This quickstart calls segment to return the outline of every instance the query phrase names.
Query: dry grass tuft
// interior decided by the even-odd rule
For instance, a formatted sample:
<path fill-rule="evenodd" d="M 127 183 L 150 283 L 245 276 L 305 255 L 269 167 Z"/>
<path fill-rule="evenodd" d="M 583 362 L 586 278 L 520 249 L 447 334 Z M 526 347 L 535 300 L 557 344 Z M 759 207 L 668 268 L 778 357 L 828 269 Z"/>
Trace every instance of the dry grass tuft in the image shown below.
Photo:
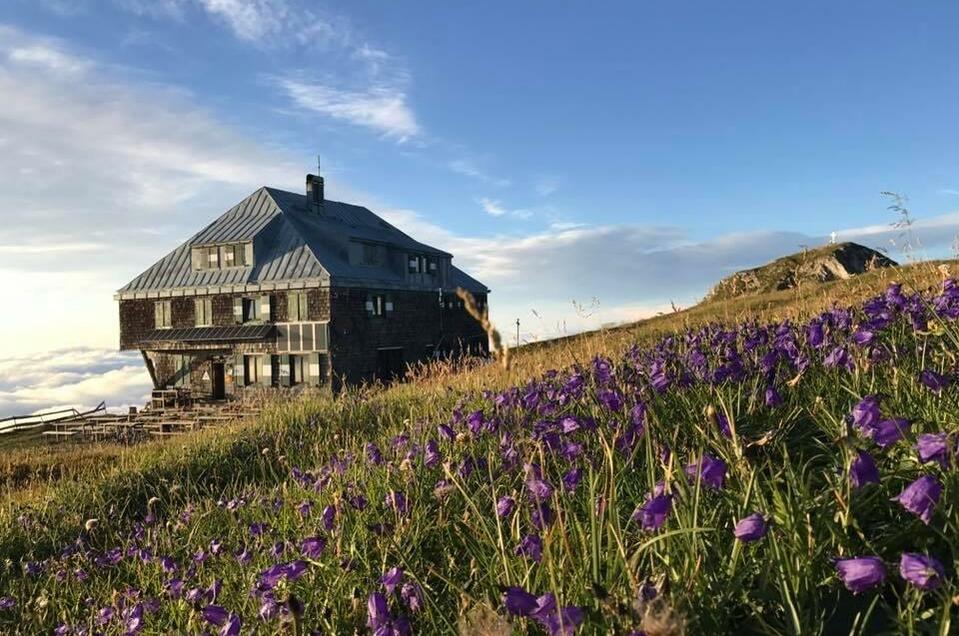
<path fill-rule="evenodd" d="M 456 293 L 459 298 L 463 301 L 466 309 L 470 315 L 480 323 L 489 338 L 493 352 L 497 359 L 505 370 L 510 370 L 510 350 L 503 342 L 500 334 L 491 323 L 488 316 L 488 307 L 481 310 L 472 294 L 463 288 L 457 288 Z"/>

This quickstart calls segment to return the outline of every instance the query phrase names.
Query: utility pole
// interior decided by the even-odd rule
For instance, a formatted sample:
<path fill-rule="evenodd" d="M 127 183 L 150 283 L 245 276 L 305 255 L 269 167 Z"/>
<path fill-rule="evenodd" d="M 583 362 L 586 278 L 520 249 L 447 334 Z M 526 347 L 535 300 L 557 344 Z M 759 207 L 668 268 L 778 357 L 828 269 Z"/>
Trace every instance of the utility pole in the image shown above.
<path fill-rule="evenodd" d="M 520 344 L 520 320 L 518 317 L 516 320 L 516 347 L 518 348 Z"/>

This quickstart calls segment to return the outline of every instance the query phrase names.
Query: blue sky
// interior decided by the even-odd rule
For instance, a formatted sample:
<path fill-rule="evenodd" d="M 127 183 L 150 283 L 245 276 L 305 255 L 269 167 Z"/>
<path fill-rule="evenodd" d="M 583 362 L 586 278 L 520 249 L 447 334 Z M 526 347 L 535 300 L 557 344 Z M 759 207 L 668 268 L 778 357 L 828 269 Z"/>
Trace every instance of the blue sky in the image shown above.
<path fill-rule="evenodd" d="M 808 2 L 801 5 L 769 2 L 573 3 L 322 3 L 303 0 L 8 0 L 0 10 L 0 257 L 0 274 L 32 299 L 33 311 L 0 318 L 0 348 L 10 360 L 55 358 L 63 346 L 102 351 L 115 366 L 116 309 L 111 292 L 260 184 L 298 189 L 321 152 L 330 197 L 367 204 L 416 237 L 454 252 L 457 263 L 492 286 L 493 319 L 506 325 L 520 316 L 526 340 L 649 315 L 670 305 L 694 303 L 719 276 L 823 240 L 830 231 L 899 254 L 881 190 L 907 193 L 926 256 L 948 253 L 959 227 L 959 133 L 954 116 L 959 97 L 959 5 L 952 2 Z M 28 403 L 17 397 L 28 381 L 0 383 L 0 404 L 40 404 L 48 395 L 40 392 Z M 63 330 L 63 314 L 70 313 L 75 328 Z M 90 395 L 101 389 L 91 374 Z"/>

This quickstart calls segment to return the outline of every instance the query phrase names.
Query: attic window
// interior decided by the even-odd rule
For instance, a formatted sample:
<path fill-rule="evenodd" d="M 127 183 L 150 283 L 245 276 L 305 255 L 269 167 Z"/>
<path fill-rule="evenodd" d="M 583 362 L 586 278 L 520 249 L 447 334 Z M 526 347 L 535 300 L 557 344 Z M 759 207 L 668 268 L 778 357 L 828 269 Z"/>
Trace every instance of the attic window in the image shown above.
<path fill-rule="evenodd" d="M 232 244 L 193 247 L 192 252 L 192 261 L 194 270 L 200 271 L 205 270 L 230 268 L 235 267 L 242 267 L 250 265 L 253 257 L 251 243 L 230 243 Z"/>
<path fill-rule="evenodd" d="M 215 269 L 219 268 L 219 250 L 215 247 L 209 247 L 203 249 L 202 257 L 203 269 Z"/>
<path fill-rule="evenodd" d="M 433 262 L 424 255 L 409 255 L 408 268 L 409 273 L 426 273 L 435 271 L 435 262 Z"/>
<path fill-rule="evenodd" d="M 220 247 L 223 258 L 223 267 L 242 267 L 247 265 L 246 256 L 246 246 L 243 244 L 233 244 Z"/>

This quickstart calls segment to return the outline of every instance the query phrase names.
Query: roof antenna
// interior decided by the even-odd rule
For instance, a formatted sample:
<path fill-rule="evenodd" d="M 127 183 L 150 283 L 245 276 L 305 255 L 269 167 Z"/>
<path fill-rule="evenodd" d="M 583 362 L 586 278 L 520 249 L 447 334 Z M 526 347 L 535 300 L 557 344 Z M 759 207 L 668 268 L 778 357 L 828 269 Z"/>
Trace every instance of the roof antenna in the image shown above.
<path fill-rule="evenodd" d="M 307 191 L 307 198 L 310 208 L 315 212 L 323 215 L 325 198 L 324 189 L 324 180 L 320 173 L 321 167 L 321 158 L 319 154 L 317 156 L 317 175 L 307 175 L 306 181 Z"/>

